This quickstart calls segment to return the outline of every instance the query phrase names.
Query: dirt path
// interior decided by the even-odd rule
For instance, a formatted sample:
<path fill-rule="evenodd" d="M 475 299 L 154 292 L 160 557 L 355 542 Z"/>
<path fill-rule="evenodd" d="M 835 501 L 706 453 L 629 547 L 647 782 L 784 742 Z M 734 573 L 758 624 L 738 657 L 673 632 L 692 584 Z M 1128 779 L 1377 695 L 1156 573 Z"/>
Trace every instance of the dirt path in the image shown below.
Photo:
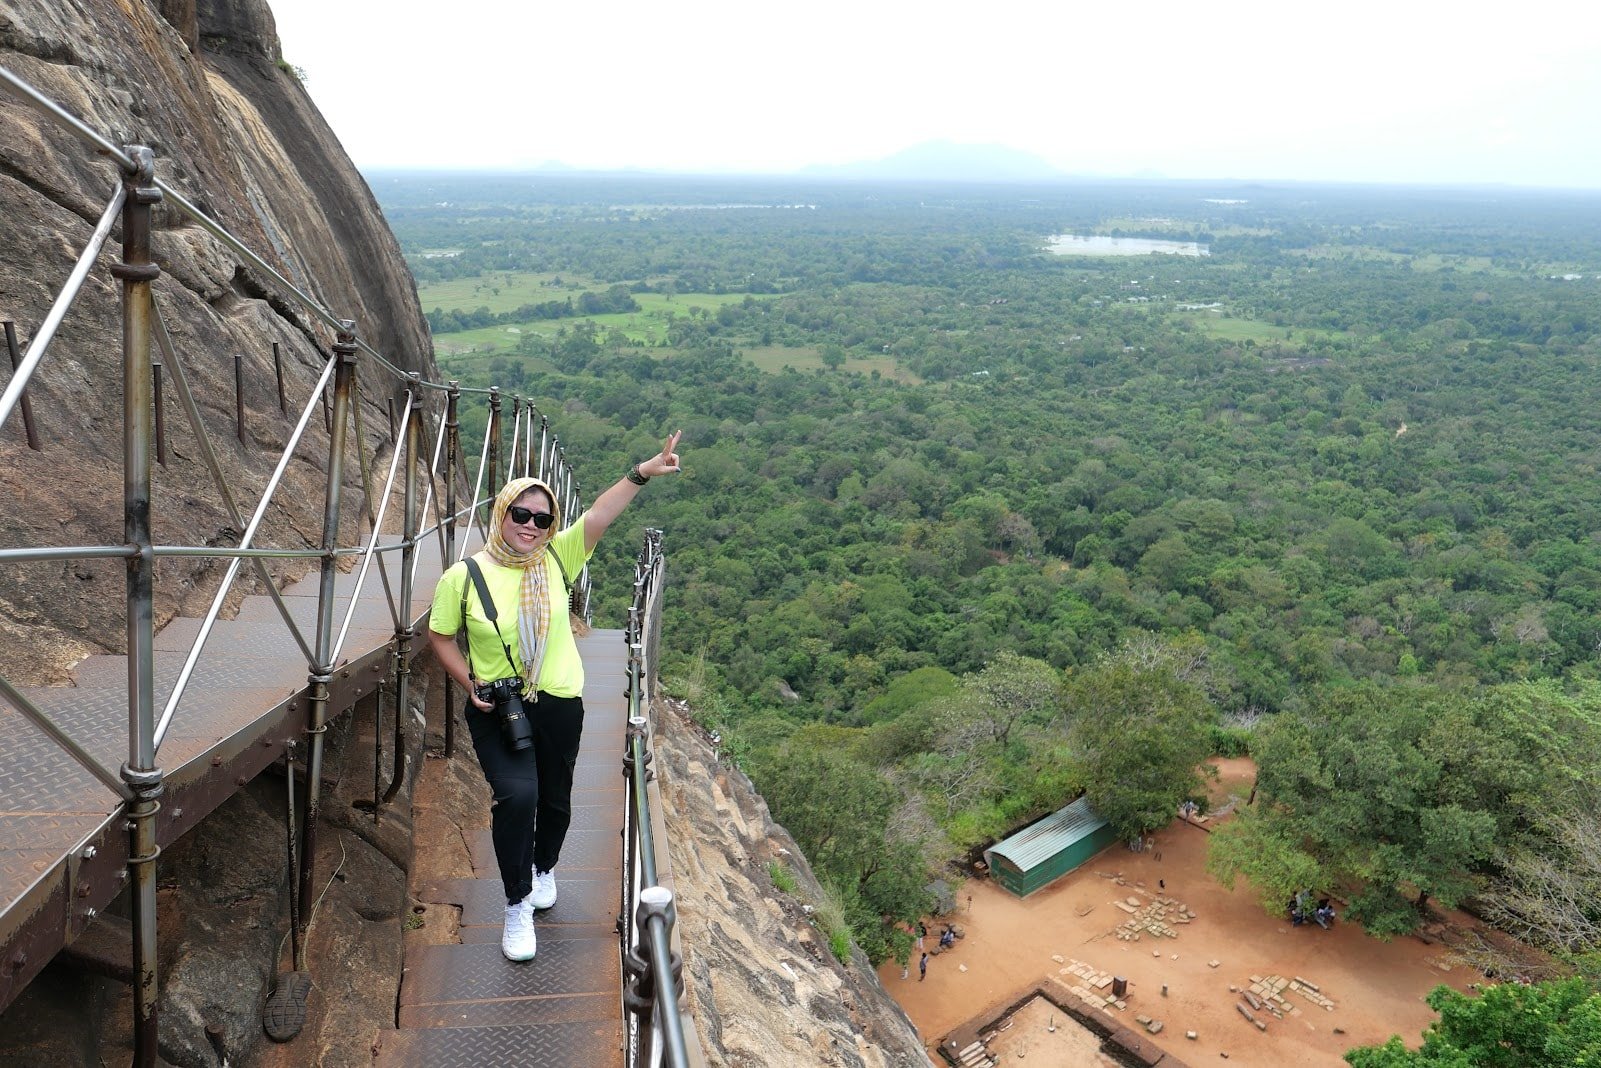
<path fill-rule="evenodd" d="M 1204 872 L 1207 833 L 1200 827 L 1177 821 L 1156 835 L 1155 849 L 1139 855 L 1115 845 L 1052 886 L 1021 901 L 988 880 L 971 880 L 960 892 L 956 921 L 967 933 L 950 951 L 930 958 L 926 981 L 918 982 L 915 958 L 907 981 L 893 962 L 879 971 L 885 987 L 906 1009 L 932 1054 L 938 1040 L 985 1006 L 1065 967 L 1052 956 L 1081 961 L 1129 980 L 1128 1008 L 1115 1014 L 1123 1025 L 1137 1029 L 1136 1013 L 1164 1021 L 1157 1043 L 1192 1064 L 1218 1063 L 1221 1052 L 1235 1065 L 1277 1068 L 1285 1064 L 1339 1066 L 1348 1047 L 1380 1042 L 1397 1033 L 1414 1047 L 1434 1014 L 1421 999 L 1440 982 L 1462 989 L 1483 976 L 1445 960 L 1446 949 L 1409 937 L 1383 944 L 1342 919 L 1329 932 L 1312 925 L 1297 927 L 1263 912 L 1246 883 L 1228 892 Z M 1237 1012 L 1229 986 L 1248 987 L 1253 976 L 1309 979 L 1337 1006 L 1331 1012 L 1285 992 L 1296 1010 L 1281 1020 L 1264 1014 L 1269 1029 L 1261 1034 Z M 1111 931 L 1130 917 L 1112 903 L 1130 896 L 1147 897 L 1163 892 L 1188 906 L 1198 916 L 1174 938 L 1156 938 L 1146 932 L 1138 942 L 1119 941 Z M 1219 792 L 1249 790 L 1249 761 L 1225 761 Z"/>

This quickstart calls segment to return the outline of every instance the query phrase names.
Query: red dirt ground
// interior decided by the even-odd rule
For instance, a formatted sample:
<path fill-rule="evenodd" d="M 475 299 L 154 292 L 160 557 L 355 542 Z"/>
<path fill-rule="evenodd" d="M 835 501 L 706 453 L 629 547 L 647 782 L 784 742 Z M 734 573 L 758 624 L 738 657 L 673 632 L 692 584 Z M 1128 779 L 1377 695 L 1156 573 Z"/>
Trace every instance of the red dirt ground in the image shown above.
<path fill-rule="evenodd" d="M 1166 1026 L 1154 1041 L 1191 1065 L 1216 1064 L 1225 1052 L 1231 1065 L 1276 1068 L 1287 1065 L 1340 1066 L 1346 1048 L 1383 1041 L 1397 1033 L 1413 1047 L 1435 1015 L 1421 999 L 1441 982 L 1462 989 L 1484 977 L 1449 958 L 1446 948 L 1410 937 L 1382 943 L 1341 918 L 1329 932 L 1312 925 L 1296 927 L 1263 911 L 1248 883 L 1228 892 L 1204 871 L 1206 830 L 1177 820 L 1155 836 L 1155 849 L 1138 855 L 1121 845 L 1111 847 L 1056 883 L 1021 901 L 987 879 L 970 880 L 959 892 L 959 909 L 952 918 L 967 934 L 948 952 L 930 957 L 927 980 L 918 982 L 915 952 L 909 980 L 892 961 L 879 970 L 885 987 L 909 1013 L 933 1059 L 939 1039 L 985 1007 L 1049 975 L 1074 983 L 1052 955 L 1081 961 L 1129 980 L 1128 1008 L 1115 1018 L 1133 1030 L 1137 1012 L 1162 1020 Z M 1262 1014 L 1269 1028 L 1262 1034 L 1233 1009 L 1239 998 L 1228 986 L 1248 987 L 1252 975 L 1306 978 L 1337 1005 L 1331 1012 L 1284 993 L 1300 1011 L 1281 1020 Z M 1165 892 L 1199 915 L 1173 939 L 1144 934 L 1138 942 L 1119 941 L 1111 932 L 1129 917 L 1111 903 L 1131 895 L 1158 894 L 1158 879 L 1165 880 Z M 1248 794 L 1253 770 L 1248 760 L 1217 760 L 1221 774 L 1213 795 Z M 1057 1055 L 1045 1064 L 1094 1064 Z M 1119 873 L 1128 885 L 1119 886 L 1109 877 Z M 1451 922 L 1473 922 L 1453 914 Z"/>

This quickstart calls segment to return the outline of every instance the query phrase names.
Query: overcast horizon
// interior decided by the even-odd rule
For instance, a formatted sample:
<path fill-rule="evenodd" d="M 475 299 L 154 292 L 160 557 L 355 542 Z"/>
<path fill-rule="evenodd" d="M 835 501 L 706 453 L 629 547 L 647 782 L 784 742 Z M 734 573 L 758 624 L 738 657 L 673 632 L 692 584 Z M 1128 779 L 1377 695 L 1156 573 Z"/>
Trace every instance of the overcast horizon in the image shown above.
<path fill-rule="evenodd" d="M 367 171 L 532 171 L 553 163 L 574 171 L 797 178 L 802 168 L 876 161 L 929 142 L 1003 146 L 1038 157 L 1068 180 L 1256 181 L 1601 190 L 1601 148 L 1587 134 L 1601 97 L 1601 12 L 1538 0 L 1500 21 L 1362 0 L 1326 12 L 1258 2 L 1217 4 L 1203 10 L 1171 0 L 1145 4 L 1138 13 L 1037 10 L 1015 2 L 948 14 L 826 1 L 799 15 L 770 14 L 725 0 L 699 0 L 672 8 L 631 3 L 608 9 L 603 25 L 576 8 L 546 9 L 489 0 L 458 7 L 466 16 L 445 23 L 434 4 L 271 0 L 287 62 L 306 70 L 308 90 L 358 166 Z"/>

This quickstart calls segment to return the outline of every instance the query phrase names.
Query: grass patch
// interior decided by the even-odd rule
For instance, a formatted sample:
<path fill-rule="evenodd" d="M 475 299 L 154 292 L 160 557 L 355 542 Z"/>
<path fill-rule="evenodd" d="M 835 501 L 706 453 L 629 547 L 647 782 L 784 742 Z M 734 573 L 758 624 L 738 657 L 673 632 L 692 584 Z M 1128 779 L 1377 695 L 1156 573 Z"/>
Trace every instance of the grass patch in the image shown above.
<path fill-rule="evenodd" d="M 768 872 L 773 885 L 782 892 L 788 894 L 794 894 L 798 886 L 798 880 L 791 870 L 778 861 L 768 861 Z"/>
<path fill-rule="evenodd" d="M 1444 270 L 1453 270 L 1468 273 L 1485 273 L 1494 272 L 1509 276 L 1520 272 L 1495 268 L 1491 257 L 1448 254 L 1434 252 L 1418 254 L 1406 253 L 1370 246 L 1348 245 L 1317 245 L 1305 249 L 1289 250 L 1291 255 L 1298 255 L 1308 259 L 1353 262 L 1383 262 L 1408 265 L 1414 270 L 1433 273 Z"/>
<path fill-rule="evenodd" d="M 513 311 L 521 306 L 574 297 L 586 291 L 605 290 L 605 284 L 569 274 L 522 272 L 495 272 L 490 274 L 429 284 L 418 288 L 419 301 L 425 312 L 438 308 L 448 311 L 472 311 L 484 306 L 497 314 Z M 559 276 L 562 285 L 553 284 Z"/>
<path fill-rule="evenodd" d="M 1330 339 L 1348 336 L 1344 332 L 1313 328 L 1280 326 L 1264 321 L 1221 316 L 1214 311 L 1195 312 L 1194 324 L 1214 337 L 1227 341 L 1240 342 L 1251 340 L 1259 345 L 1268 344 L 1291 343 L 1316 337 Z"/>
<path fill-rule="evenodd" d="M 779 373 L 787 367 L 801 372 L 826 368 L 817 347 L 758 346 L 741 349 L 745 358 L 765 373 Z M 898 364 L 892 356 L 875 356 L 864 358 L 849 358 L 842 367 L 842 371 L 869 375 L 876 370 L 884 378 L 910 385 L 923 384 L 921 378 Z"/>
<path fill-rule="evenodd" d="M 832 953 L 839 962 L 849 964 L 852 944 L 851 932 L 845 917 L 845 911 L 841 895 L 831 886 L 823 884 L 821 900 L 817 902 L 811 914 L 812 923 L 827 939 Z"/>
<path fill-rule="evenodd" d="M 586 321 L 594 323 L 603 331 L 618 330 L 636 344 L 654 346 L 666 341 L 673 318 L 714 315 L 722 306 L 744 302 L 747 293 L 683 293 L 670 296 L 657 293 L 637 293 L 635 298 L 640 307 L 639 311 L 523 322 L 434 335 L 436 349 L 443 355 L 513 351 L 524 335 L 554 336 L 559 330 Z M 569 294 L 582 293 L 584 289 L 566 290 L 544 289 L 540 301 L 558 299 Z M 517 299 L 508 311 L 530 301 Z M 767 295 L 756 295 L 757 300 L 775 299 Z M 425 309 L 436 306 L 424 302 Z"/>

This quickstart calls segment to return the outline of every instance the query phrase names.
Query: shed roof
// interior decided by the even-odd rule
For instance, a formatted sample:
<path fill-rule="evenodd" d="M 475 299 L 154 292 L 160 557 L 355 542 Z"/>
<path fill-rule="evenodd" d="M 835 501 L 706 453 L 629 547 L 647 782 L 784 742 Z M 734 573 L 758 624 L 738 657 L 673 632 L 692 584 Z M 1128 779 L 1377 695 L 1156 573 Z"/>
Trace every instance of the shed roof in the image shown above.
<path fill-rule="evenodd" d="M 1086 798 L 1081 798 L 1064 808 L 987 849 L 986 853 L 1004 856 L 1026 872 L 1106 825 L 1107 821 L 1091 809 Z"/>

